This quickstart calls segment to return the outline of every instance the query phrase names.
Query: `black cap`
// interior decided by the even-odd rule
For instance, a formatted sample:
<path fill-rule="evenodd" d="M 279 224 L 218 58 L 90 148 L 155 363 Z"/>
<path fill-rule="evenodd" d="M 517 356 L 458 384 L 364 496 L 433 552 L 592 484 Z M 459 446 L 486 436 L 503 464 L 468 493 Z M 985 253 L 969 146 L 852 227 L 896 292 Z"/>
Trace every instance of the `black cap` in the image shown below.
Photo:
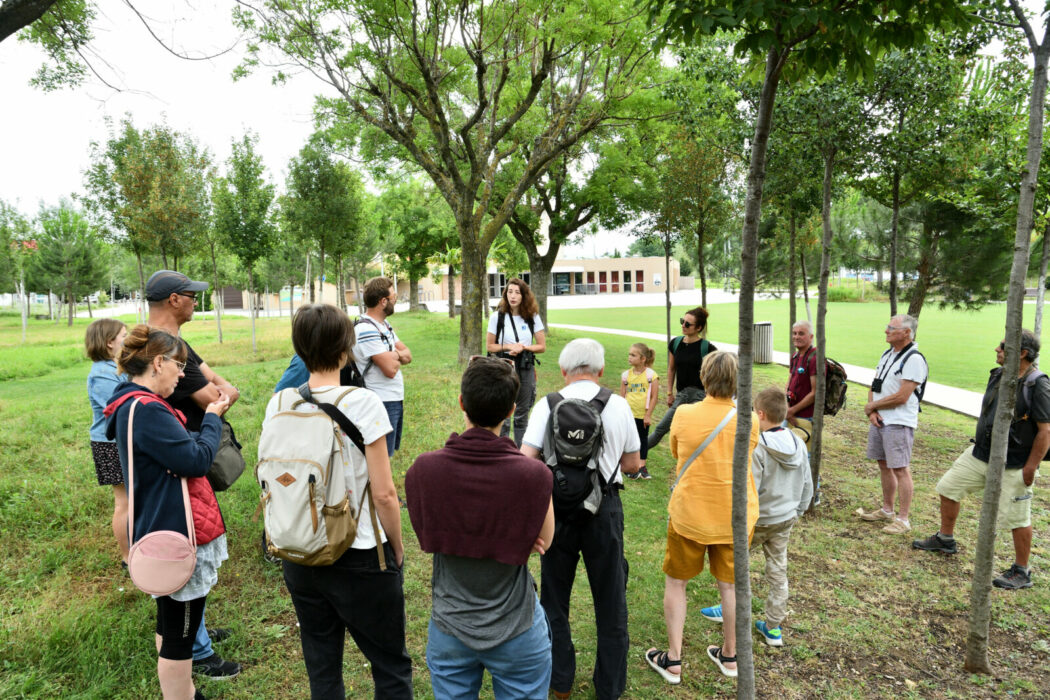
<path fill-rule="evenodd" d="M 145 293 L 147 301 L 160 301 L 168 298 L 171 294 L 189 291 L 200 292 L 209 288 L 209 283 L 191 280 L 185 275 L 179 272 L 168 270 L 159 270 L 151 275 L 146 284 Z"/>

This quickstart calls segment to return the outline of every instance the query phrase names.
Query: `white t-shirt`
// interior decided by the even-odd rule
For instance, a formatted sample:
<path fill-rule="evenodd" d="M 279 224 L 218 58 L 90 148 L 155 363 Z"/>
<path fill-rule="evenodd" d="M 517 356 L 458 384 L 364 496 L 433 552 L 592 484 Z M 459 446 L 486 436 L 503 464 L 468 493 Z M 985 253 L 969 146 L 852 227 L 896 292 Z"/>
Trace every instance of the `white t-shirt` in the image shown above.
<path fill-rule="evenodd" d="M 370 356 L 394 350 L 398 339 L 392 327 L 384 321 L 380 322 L 367 316 L 362 316 L 361 321 L 355 324 L 356 341 L 353 350 L 354 359 L 360 372 L 364 373 Z M 380 368 L 373 363 L 364 377 L 367 388 L 375 392 L 382 401 L 404 401 L 404 386 L 403 375 L 399 367 L 394 377 L 387 377 Z"/>
<path fill-rule="evenodd" d="M 599 467 L 607 483 L 623 483 L 619 465 L 622 455 L 640 451 L 640 441 L 632 413 L 625 399 L 614 393 L 610 398 L 601 414 L 603 427 L 603 445 L 599 457 Z M 541 451 L 550 413 L 547 401 L 545 396 L 537 401 L 530 415 L 523 443 Z M 589 401 L 596 396 L 600 388 L 598 384 L 588 380 L 583 380 L 570 383 L 559 391 L 564 398 L 576 398 Z"/>
<path fill-rule="evenodd" d="M 499 316 L 499 312 L 493 312 L 489 318 L 487 332 L 492 334 L 497 338 L 498 342 L 510 344 L 515 342 L 519 342 L 524 345 L 530 345 L 535 344 L 535 336 L 529 332 L 528 325 L 522 316 L 516 315 L 504 314 L 503 329 L 502 334 L 497 333 L 497 327 Z M 533 318 L 533 332 L 537 333 L 545 329 L 538 313 Z M 518 341 L 515 340 L 514 329 L 517 329 Z"/>
<path fill-rule="evenodd" d="M 911 348 L 899 353 L 891 347 L 888 352 L 884 353 L 875 370 L 875 378 L 883 378 L 882 391 L 872 393 L 875 400 L 895 394 L 900 388 L 902 380 L 908 380 L 920 385 L 927 379 L 928 367 L 922 356 L 917 353 L 910 354 L 901 371 L 900 360 Z M 913 391 L 905 403 L 892 408 L 878 409 L 885 425 L 900 425 L 916 428 L 919 410 L 919 400 Z M 913 344 L 913 348 L 917 350 L 917 344 Z"/>
<path fill-rule="evenodd" d="M 371 523 L 370 508 L 364 490 L 368 482 L 368 473 L 365 455 L 343 434 L 341 456 L 336 455 L 334 459 L 343 461 L 350 501 L 355 509 L 363 502 L 352 549 L 370 549 L 377 546 Z M 386 410 L 376 394 L 367 389 L 354 389 L 336 405 L 360 431 L 366 446 L 385 437 L 392 429 Z M 331 403 L 348 387 L 322 387 L 312 389 L 311 393 L 317 401 Z M 263 424 L 278 411 L 279 394 L 275 394 L 268 403 Z M 297 407 L 297 411 L 320 411 L 317 406 L 305 401 Z M 382 541 L 388 540 L 377 517 Z"/>

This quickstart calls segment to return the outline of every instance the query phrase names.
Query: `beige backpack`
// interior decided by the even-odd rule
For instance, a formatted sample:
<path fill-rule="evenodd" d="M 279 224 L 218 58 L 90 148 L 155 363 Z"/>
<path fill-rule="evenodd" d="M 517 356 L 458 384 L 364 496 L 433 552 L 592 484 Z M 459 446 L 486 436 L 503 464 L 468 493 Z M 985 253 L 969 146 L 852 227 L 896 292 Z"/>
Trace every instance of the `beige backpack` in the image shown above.
<path fill-rule="evenodd" d="M 277 393 L 278 411 L 264 423 L 260 439 L 255 474 L 261 489 L 260 500 L 268 552 L 284 560 L 307 566 L 327 566 L 338 560 L 353 543 L 364 498 L 368 497 L 372 524 L 376 537 L 381 567 L 386 567 L 369 485 L 355 509 L 350 502 L 343 463 L 349 461 L 340 438 L 343 433 L 364 453 L 364 446 L 360 431 L 336 406 L 355 388 L 348 388 L 335 400 L 335 405 L 315 402 L 305 384 L 297 389 L 289 388 Z M 314 403 L 322 410 L 303 410 L 299 408 L 306 402 Z"/>

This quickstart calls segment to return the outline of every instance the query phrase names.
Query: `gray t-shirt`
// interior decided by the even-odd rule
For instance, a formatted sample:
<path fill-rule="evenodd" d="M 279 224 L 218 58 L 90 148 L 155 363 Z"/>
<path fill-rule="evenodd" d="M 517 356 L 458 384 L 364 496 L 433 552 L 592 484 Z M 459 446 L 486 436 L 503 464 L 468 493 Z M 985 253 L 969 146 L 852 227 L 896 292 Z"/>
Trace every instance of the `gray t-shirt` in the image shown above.
<path fill-rule="evenodd" d="M 531 629 L 535 607 L 535 587 L 527 566 L 515 566 L 488 559 L 479 559 L 436 553 L 433 560 L 432 595 L 432 619 L 439 630 L 455 637 L 468 647 L 476 651 L 491 649 Z"/>

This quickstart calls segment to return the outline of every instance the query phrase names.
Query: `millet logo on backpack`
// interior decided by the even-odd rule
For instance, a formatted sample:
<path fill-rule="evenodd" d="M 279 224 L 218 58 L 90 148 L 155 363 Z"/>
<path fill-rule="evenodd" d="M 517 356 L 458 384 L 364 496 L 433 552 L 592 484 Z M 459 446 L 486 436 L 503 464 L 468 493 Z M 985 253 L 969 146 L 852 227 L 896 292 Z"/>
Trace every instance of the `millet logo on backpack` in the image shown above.
<path fill-rule="evenodd" d="M 585 431 L 582 429 L 575 430 L 567 431 L 567 438 L 573 440 L 580 440 L 584 439 L 585 435 Z"/>

